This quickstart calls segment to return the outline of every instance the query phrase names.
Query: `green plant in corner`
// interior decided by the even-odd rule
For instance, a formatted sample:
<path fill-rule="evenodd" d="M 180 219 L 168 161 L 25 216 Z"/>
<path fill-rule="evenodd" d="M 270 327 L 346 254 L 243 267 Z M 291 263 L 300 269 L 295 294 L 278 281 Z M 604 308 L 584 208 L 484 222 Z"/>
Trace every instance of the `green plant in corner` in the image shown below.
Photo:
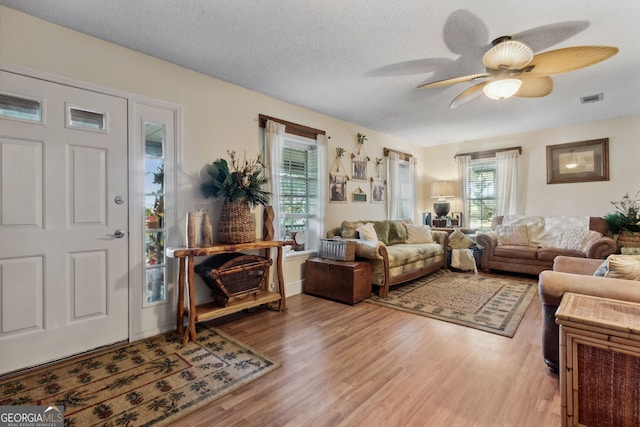
<path fill-rule="evenodd" d="M 211 180 L 201 182 L 200 189 L 201 195 L 206 198 L 223 198 L 231 202 L 243 201 L 252 207 L 269 204 L 271 193 L 261 188 L 270 181 L 263 173 L 265 165 L 260 154 L 255 159 L 247 160 L 246 155 L 240 161 L 236 156 L 235 150 L 226 150 L 231 160 L 231 170 L 225 159 L 218 159 L 207 166 L 206 171 Z"/>
<path fill-rule="evenodd" d="M 611 203 L 615 208 L 615 212 L 610 213 L 605 215 L 604 218 L 608 224 L 610 231 L 614 234 L 618 234 L 625 231 L 632 232 L 640 232 L 640 190 L 632 200 L 627 192 L 620 201 L 612 201 Z"/>

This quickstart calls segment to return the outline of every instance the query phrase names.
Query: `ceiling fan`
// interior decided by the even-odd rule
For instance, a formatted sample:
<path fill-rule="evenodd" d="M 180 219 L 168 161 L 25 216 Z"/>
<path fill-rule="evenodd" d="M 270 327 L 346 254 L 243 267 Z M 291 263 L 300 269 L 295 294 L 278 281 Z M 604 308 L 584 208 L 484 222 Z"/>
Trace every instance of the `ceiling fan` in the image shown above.
<path fill-rule="evenodd" d="M 492 47 L 482 56 L 482 61 L 487 70 L 483 73 L 474 74 L 427 83 L 417 88 L 431 88 L 467 82 L 482 81 L 462 92 L 451 102 L 450 109 L 454 109 L 474 99 L 483 93 L 489 98 L 499 100 L 514 96 L 528 98 L 545 96 L 552 92 L 553 82 L 550 75 L 571 71 L 586 67 L 607 59 L 618 52 L 618 48 L 605 46 L 580 46 L 564 48 L 541 53 L 534 55 L 532 49 L 525 44 L 513 39 L 509 36 L 504 36 L 496 39 L 492 42 Z"/>

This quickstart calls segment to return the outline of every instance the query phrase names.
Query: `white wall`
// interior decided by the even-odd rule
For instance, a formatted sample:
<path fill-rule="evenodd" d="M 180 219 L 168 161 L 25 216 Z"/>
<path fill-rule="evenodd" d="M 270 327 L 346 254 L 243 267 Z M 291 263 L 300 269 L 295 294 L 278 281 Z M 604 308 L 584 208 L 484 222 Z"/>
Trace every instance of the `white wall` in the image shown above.
<path fill-rule="evenodd" d="M 467 141 L 447 146 L 429 147 L 424 150 L 425 177 L 427 181 L 424 186 L 428 191 L 428 183 L 437 180 L 456 178 L 456 166 L 453 158 L 454 154 L 517 146 L 522 146 L 522 155 L 520 159 L 520 194 L 522 194 L 520 213 L 528 215 L 583 215 L 600 216 L 612 211 L 611 201 L 618 200 L 627 192 L 634 194 L 640 189 L 638 178 L 638 168 L 640 160 L 640 145 L 637 140 L 640 133 L 640 115 L 608 120 L 474 141 Z M 562 184 L 547 184 L 546 157 L 546 146 L 602 138 L 609 138 L 609 160 L 610 180 L 593 182 Z M 452 211 L 459 209 L 459 198 L 452 203 Z"/>

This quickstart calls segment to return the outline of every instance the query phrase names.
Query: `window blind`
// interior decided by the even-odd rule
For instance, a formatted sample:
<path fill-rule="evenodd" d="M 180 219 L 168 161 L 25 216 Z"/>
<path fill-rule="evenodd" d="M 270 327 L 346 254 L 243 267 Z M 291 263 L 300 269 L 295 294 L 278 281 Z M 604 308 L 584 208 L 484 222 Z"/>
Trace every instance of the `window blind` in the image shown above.
<path fill-rule="evenodd" d="M 283 150 L 283 166 L 280 177 L 280 208 L 284 215 L 284 223 L 286 231 L 306 230 L 309 226 L 309 219 L 314 217 L 317 211 L 318 195 L 318 153 L 316 147 L 299 144 L 289 144 Z"/>
<path fill-rule="evenodd" d="M 490 229 L 491 221 L 496 209 L 496 163 L 495 159 L 488 159 L 479 161 L 472 161 L 466 185 L 467 187 L 467 198 L 469 217 L 469 226 L 472 228 L 483 229 L 485 230 Z"/>

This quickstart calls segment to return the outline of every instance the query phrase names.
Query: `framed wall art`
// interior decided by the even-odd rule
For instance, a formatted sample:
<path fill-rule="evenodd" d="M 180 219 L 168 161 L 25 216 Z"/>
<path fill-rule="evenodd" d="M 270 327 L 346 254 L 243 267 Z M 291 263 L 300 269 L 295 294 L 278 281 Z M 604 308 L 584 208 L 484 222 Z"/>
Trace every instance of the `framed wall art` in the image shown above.
<path fill-rule="evenodd" d="M 348 176 L 343 173 L 330 173 L 329 191 L 330 189 L 329 201 L 333 203 L 347 203 L 346 185 L 347 187 Z"/>
<path fill-rule="evenodd" d="M 546 146 L 547 172 L 547 184 L 570 183 L 575 183 L 595 181 L 609 181 L 608 148 L 608 138 Z"/>
<path fill-rule="evenodd" d="M 363 203 L 367 201 L 367 193 L 363 191 L 359 186 L 352 194 L 352 201 L 355 202 Z"/>
<path fill-rule="evenodd" d="M 385 203 L 385 181 L 382 179 L 372 179 L 371 184 L 371 199 L 372 203 Z"/>

